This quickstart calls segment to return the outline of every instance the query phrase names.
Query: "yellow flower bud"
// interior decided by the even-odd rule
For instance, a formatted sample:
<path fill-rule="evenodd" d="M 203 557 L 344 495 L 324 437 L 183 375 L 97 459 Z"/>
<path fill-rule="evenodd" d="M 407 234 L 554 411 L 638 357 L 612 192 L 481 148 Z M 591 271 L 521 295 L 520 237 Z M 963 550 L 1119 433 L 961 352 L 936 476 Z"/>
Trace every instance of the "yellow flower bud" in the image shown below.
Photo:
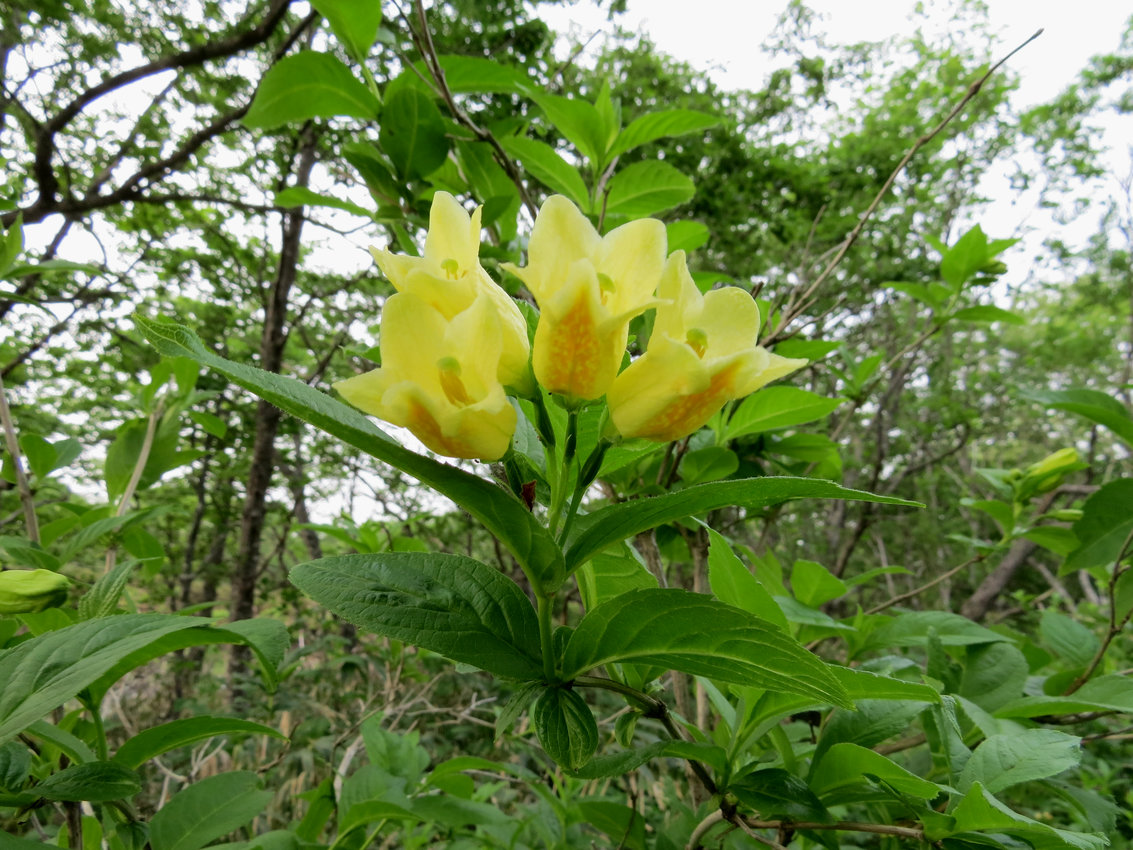
<path fill-rule="evenodd" d="M 684 251 L 675 251 L 666 263 L 658 293 L 660 303 L 647 351 L 615 379 L 607 395 L 612 423 L 624 437 L 644 437 L 659 441 L 679 440 L 703 426 L 727 401 L 744 397 L 766 384 L 802 367 L 807 360 L 782 358 L 756 345 L 760 322 L 758 308 L 748 291 L 730 286 L 701 295 L 687 270 Z"/>
<path fill-rule="evenodd" d="M 434 197 L 423 257 L 394 254 L 385 249 L 371 249 L 371 253 L 383 273 L 398 292 L 411 293 L 426 301 L 448 320 L 466 310 L 479 295 L 486 295 L 499 316 L 501 348 L 498 377 L 501 383 L 525 393 L 531 389 L 529 367 L 530 349 L 526 323 L 515 301 L 490 278 L 479 262 L 482 207 L 477 207 L 471 217 L 451 194 L 439 190 Z"/>
<path fill-rule="evenodd" d="M 69 580 L 61 574 L 45 569 L 33 570 L 8 570 L 0 572 L 0 614 L 34 613 L 62 605 L 67 601 Z"/>
<path fill-rule="evenodd" d="M 430 449 L 445 456 L 497 460 L 508 450 L 516 424 L 516 414 L 497 376 L 502 349 L 499 316 L 489 297 L 482 292 L 468 308 L 449 320 L 430 303 L 415 294 L 406 291 L 390 297 L 383 310 L 380 343 L 382 368 L 334 384 L 335 389 L 351 404 L 390 423 L 406 427 Z"/>
<path fill-rule="evenodd" d="M 528 265 L 522 269 L 508 263 L 505 268 L 520 277 L 537 300 L 541 314 L 535 338 L 532 363 L 537 381 L 549 391 L 563 395 L 572 401 L 597 399 L 605 394 L 618 371 L 626 347 L 630 320 L 656 303 L 653 295 L 664 262 L 666 239 L 664 225 L 656 219 L 642 219 L 625 224 L 602 237 L 571 201 L 561 196 L 551 196 L 537 214 L 528 249 Z"/>

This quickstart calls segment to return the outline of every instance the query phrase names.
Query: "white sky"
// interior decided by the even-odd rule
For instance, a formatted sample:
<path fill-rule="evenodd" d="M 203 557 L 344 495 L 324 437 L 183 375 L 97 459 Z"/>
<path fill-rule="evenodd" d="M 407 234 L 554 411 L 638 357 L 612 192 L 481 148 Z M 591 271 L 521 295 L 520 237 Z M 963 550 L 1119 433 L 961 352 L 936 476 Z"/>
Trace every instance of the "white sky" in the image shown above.
<path fill-rule="evenodd" d="M 617 20 L 625 29 L 646 31 L 661 50 L 709 72 L 716 82 L 729 88 L 759 88 L 771 64 L 761 48 L 786 5 L 786 0 L 633 0 L 627 0 L 627 12 Z M 1072 81 L 1089 56 L 1116 49 L 1125 21 L 1133 12 L 1133 6 L 1120 0 L 987 0 L 992 32 L 999 35 L 1007 51 L 1043 27 L 1046 32 L 1012 60 L 1011 66 L 1023 79 L 1017 102 L 1022 107 L 1050 98 Z M 882 40 L 895 35 L 911 33 L 916 0 L 805 0 L 820 15 L 832 43 Z M 581 0 L 573 5 L 540 7 L 539 15 L 554 29 L 563 33 L 576 25 L 585 39 L 595 32 L 611 30 L 613 26 L 591 0 Z M 940 35 L 952 4 L 944 0 L 922 0 L 926 13 Z M 934 30 L 930 27 L 925 34 L 931 41 Z"/>

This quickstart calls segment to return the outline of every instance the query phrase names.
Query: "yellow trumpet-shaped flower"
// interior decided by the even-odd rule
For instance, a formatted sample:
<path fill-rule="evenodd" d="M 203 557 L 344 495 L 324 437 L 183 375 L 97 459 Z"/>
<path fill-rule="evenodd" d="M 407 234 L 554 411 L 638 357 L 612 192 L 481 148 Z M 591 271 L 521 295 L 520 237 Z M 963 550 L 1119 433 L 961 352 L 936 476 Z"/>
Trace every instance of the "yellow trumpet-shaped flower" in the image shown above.
<path fill-rule="evenodd" d="M 727 401 L 740 398 L 808 363 L 806 359 L 788 359 L 771 353 L 756 344 L 760 323 L 758 307 L 749 293 L 736 287 L 726 287 L 701 295 L 688 271 L 683 251 L 675 251 L 666 264 L 658 292 L 661 302 L 646 352 L 615 379 L 607 395 L 612 423 L 623 436 L 666 441 L 681 439 L 703 426 Z"/>
<path fill-rule="evenodd" d="M 544 388 L 574 401 L 595 399 L 605 394 L 619 369 L 627 342 L 629 320 L 656 303 L 653 295 L 664 263 L 666 240 L 664 225 L 656 219 L 642 219 L 625 224 L 602 237 L 571 201 L 561 196 L 551 196 L 541 207 L 532 230 L 526 267 L 504 266 L 523 280 L 542 310 L 534 344 L 532 364 L 536 378 Z"/>
<path fill-rule="evenodd" d="M 499 315 L 490 298 L 482 292 L 467 308 L 449 320 L 430 303 L 413 292 L 401 292 L 388 299 L 383 311 L 380 345 L 382 368 L 334 384 L 335 388 L 351 404 L 390 423 L 406 427 L 430 449 L 448 457 L 497 460 L 508 450 L 516 424 L 516 414 L 497 376 L 502 348 Z"/>
<path fill-rule="evenodd" d="M 439 190 L 434 196 L 423 258 L 394 254 L 386 249 L 371 249 L 371 253 L 382 272 L 399 292 L 411 293 L 427 301 L 448 320 L 467 309 L 478 295 L 485 294 L 499 315 L 500 323 L 501 352 L 498 375 L 500 382 L 525 392 L 530 389 L 528 362 L 530 351 L 526 323 L 515 301 L 490 278 L 479 262 L 482 207 L 477 207 L 470 216 L 451 194 Z"/>

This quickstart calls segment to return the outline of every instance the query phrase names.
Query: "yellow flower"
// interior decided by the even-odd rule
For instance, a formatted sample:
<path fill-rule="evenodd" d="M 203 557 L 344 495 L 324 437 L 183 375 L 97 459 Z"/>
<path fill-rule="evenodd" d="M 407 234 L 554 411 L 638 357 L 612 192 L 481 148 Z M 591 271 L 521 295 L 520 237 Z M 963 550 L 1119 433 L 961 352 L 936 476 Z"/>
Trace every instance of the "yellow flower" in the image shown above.
<path fill-rule="evenodd" d="M 729 400 L 741 398 L 805 365 L 808 360 L 783 358 L 756 345 L 760 321 L 758 307 L 749 293 L 736 287 L 727 287 L 701 294 L 688 273 L 684 251 L 675 251 L 666 264 L 657 296 L 662 300 L 646 352 L 615 379 L 606 397 L 614 426 L 624 437 L 642 437 L 665 442 L 683 438 L 699 429 Z"/>
<path fill-rule="evenodd" d="M 451 194 L 439 190 L 434 196 L 423 258 L 394 254 L 386 249 L 371 249 L 371 253 L 383 273 L 398 292 L 413 293 L 430 304 L 448 320 L 466 310 L 478 295 L 485 294 L 499 315 L 502 348 L 498 376 L 501 383 L 526 393 L 530 388 L 528 364 L 530 350 L 526 323 L 515 301 L 489 277 L 478 261 L 482 207 L 477 207 L 471 217 Z"/>
<path fill-rule="evenodd" d="M 552 196 L 541 206 L 531 235 L 527 267 L 503 266 L 522 279 L 539 304 L 541 314 L 534 342 L 533 365 L 536 378 L 548 391 L 564 395 L 573 401 L 594 399 L 604 395 L 617 373 L 626 347 L 629 321 L 655 303 L 653 295 L 664 262 L 666 241 L 664 225 L 656 219 L 641 219 L 624 225 L 601 237 L 583 214 L 564 196 Z"/>
<path fill-rule="evenodd" d="M 409 291 L 390 296 L 383 311 L 380 345 L 383 367 L 333 385 L 349 403 L 392 424 L 406 427 L 428 447 L 442 456 L 498 460 L 509 448 L 517 417 L 497 376 L 502 347 L 499 316 L 490 298 L 483 292 L 450 321 L 426 300 Z"/>

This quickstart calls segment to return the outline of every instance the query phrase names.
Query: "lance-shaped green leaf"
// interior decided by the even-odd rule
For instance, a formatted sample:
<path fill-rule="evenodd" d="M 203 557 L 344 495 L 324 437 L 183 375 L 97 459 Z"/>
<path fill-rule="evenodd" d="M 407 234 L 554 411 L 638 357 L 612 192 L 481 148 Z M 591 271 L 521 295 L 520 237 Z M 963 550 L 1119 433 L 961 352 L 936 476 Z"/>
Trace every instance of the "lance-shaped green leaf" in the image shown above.
<path fill-rule="evenodd" d="M 1125 478 L 1108 482 L 1089 497 L 1083 506 L 1082 516 L 1072 527 L 1079 544 L 1070 554 L 1060 572 L 1064 574 L 1075 570 L 1097 566 L 1113 566 L 1124 552 L 1127 556 L 1133 547 L 1128 547 L 1128 542 L 1133 532 L 1133 511 L 1129 510 L 1133 502 L 1133 478 Z"/>
<path fill-rule="evenodd" d="M 677 206 L 690 200 L 695 193 L 695 186 L 691 180 L 666 161 L 645 161 L 632 164 L 617 172 L 608 184 L 607 213 L 614 215 L 622 215 L 634 218 L 650 215 Z"/>
<path fill-rule="evenodd" d="M 246 824 L 262 811 L 273 796 L 272 792 L 262 789 L 259 777 L 248 771 L 233 771 L 209 777 L 180 791 L 154 815 L 150 823 L 150 845 L 153 850 L 199 850 L 216 839 Z"/>
<path fill-rule="evenodd" d="M 50 776 L 35 787 L 35 793 L 42 798 L 57 801 L 72 801 L 105 802 L 129 798 L 141 791 L 141 781 L 134 771 L 122 765 L 113 762 L 97 761 L 84 764 L 73 765 Z"/>
<path fill-rule="evenodd" d="M 1111 430 L 1129 446 L 1133 448 L 1133 417 L 1121 402 L 1107 394 L 1096 390 L 1080 389 L 1061 390 L 1063 391 L 1039 390 L 1028 390 L 1021 393 L 1024 399 L 1040 403 L 1050 408 L 1077 414 L 1094 422 L 1105 426 Z"/>
<path fill-rule="evenodd" d="M 851 742 L 844 742 L 830 746 L 812 771 L 809 780 L 809 786 L 827 806 L 858 802 L 873 802 L 891 799 L 882 786 L 889 786 L 901 793 L 927 801 L 937 796 L 941 790 L 940 786 L 916 775 L 875 751 Z"/>
<path fill-rule="evenodd" d="M 188 357 L 214 370 L 283 410 L 308 422 L 379 460 L 403 471 L 454 501 L 476 518 L 513 553 L 530 579 L 542 590 L 556 590 L 563 580 L 561 551 L 549 533 L 519 499 L 496 485 L 479 477 L 408 450 L 390 438 L 361 413 L 300 381 L 227 360 L 207 350 L 190 330 L 168 322 L 148 320 L 135 315 L 134 321 L 145 336 L 160 352 Z"/>
<path fill-rule="evenodd" d="M 705 596 L 678 589 L 638 589 L 621 595 L 586 614 L 571 636 L 562 661 L 562 676 L 570 680 L 596 667 L 613 662 L 629 662 L 656 665 L 720 681 L 809 696 L 826 703 L 850 707 L 851 703 L 844 689 L 824 663 L 781 630 L 744 611 Z"/>
<path fill-rule="evenodd" d="M 500 140 L 500 144 L 508 154 L 518 160 L 529 173 L 552 190 L 568 197 L 583 210 L 588 210 L 590 205 L 587 189 L 577 169 L 565 160 L 549 145 L 538 140 L 517 136 L 506 136 Z"/>
<path fill-rule="evenodd" d="M 1109 846 L 1109 841 L 1099 833 L 1073 832 L 1056 828 L 1012 811 L 983 787 L 981 783 L 975 782 L 952 812 L 955 832 L 972 832 L 993 831 L 1021 837 L 1031 842 L 1031 846 L 1047 848 L 1065 847 L 1080 850 L 1102 850 Z"/>
<path fill-rule="evenodd" d="M 265 75 L 243 120 L 245 126 L 257 129 L 269 129 L 318 117 L 348 116 L 364 119 L 376 118 L 380 108 L 378 100 L 368 88 L 360 82 L 342 62 L 332 55 L 314 51 L 304 51 L 279 61 Z"/>
<path fill-rule="evenodd" d="M 532 708 L 532 721 L 541 745 L 550 757 L 557 763 L 572 771 L 578 770 L 590 760 L 597 748 L 598 742 L 598 730 L 593 714 L 582 698 L 572 690 L 558 687 L 544 689 Z"/>
<path fill-rule="evenodd" d="M 443 164 L 450 148 L 441 113 L 430 96 L 415 86 L 402 86 L 388 93 L 379 134 L 380 145 L 403 178 L 412 179 L 431 173 Z"/>
<path fill-rule="evenodd" d="M 744 774 L 729 784 L 728 788 L 740 801 L 756 810 L 763 819 L 782 818 L 796 821 L 829 822 L 834 819 L 803 780 L 780 768 L 766 768 Z"/>
<path fill-rule="evenodd" d="M 542 676 L 538 622 L 533 607 L 518 585 L 493 568 L 464 556 L 420 553 L 384 553 L 329 557 L 295 567 L 289 578 L 303 592 L 338 615 L 370 631 L 431 650 L 455 661 L 469 664 L 500 676 L 519 679 L 534 679 Z"/>
<path fill-rule="evenodd" d="M 639 146 L 662 138 L 678 136 L 710 129 L 720 123 L 720 118 L 706 113 L 685 109 L 676 109 L 648 113 L 633 120 L 620 134 L 615 141 L 610 152 L 610 157 L 615 156 Z"/>
<path fill-rule="evenodd" d="M 727 506 L 739 506 L 751 510 L 801 498 L 836 498 L 906 506 L 923 507 L 918 503 L 845 488 L 831 482 L 813 479 L 781 477 L 763 477 L 703 484 L 655 497 L 617 504 L 598 510 L 586 518 L 585 527 L 572 541 L 566 551 L 566 561 L 568 574 L 609 545 L 668 522 Z"/>
<path fill-rule="evenodd" d="M 152 758 L 183 746 L 220 735 L 239 734 L 263 734 L 287 740 L 285 736 L 277 730 L 259 723 L 238 718 L 202 716 L 196 716 L 172 721 L 143 731 L 128 740 L 117 750 L 112 761 L 123 766 L 136 769 Z"/>
<path fill-rule="evenodd" d="M 188 648 L 220 644 L 246 645 L 251 648 L 260 663 L 265 686 L 270 692 L 277 685 L 277 670 L 290 641 L 285 625 L 277 620 L 261 619 L 242 620 L 220 625 L 212 625 L 202 618 L 184 618 L 193 627 L 162 635 L 117 660 L 113 665 L 89 685 L 90 699 L 97 704 L 120 678 L 129 672 L 159 657 Z"/>
<path fill-rule="evenodd" d="M 197 626 L 200 621 L 193 618 L 159 614 L 134 614 L 83 622 L 35 637 L 0 654 L 0 743 L 7 741 L 97 680 L 121 660 L 168 634 Z"/>
<path fill-rule="evenodd" d="M 993 735 L 982 742 L 975 750 L 961 772 L 957 787 L 964 793 L 977 781 L 992 794 L 1022 783 L 1051 777 L 1078 765 L 1081 759 L 1080 738 L 1050 729 L 1025 729 L 1011 734 Z"/>

